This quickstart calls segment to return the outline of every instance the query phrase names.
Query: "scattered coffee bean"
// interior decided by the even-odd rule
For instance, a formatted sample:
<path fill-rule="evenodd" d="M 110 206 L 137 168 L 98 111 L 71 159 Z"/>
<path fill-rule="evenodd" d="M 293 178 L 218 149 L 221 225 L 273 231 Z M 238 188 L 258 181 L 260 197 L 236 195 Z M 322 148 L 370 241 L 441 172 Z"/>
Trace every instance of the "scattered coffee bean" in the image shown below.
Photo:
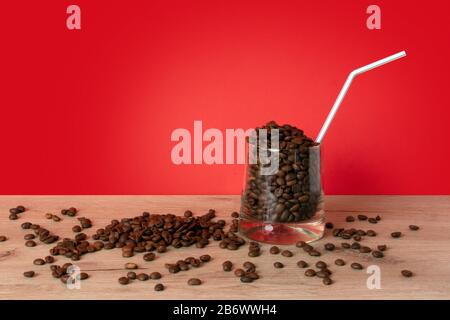
<path fill-rule="evenodd" d="M 256 266 L 251 262 L 248 261 L 243 263 L 243 266 L 247 273 L 248 272 L 254 272 L 256 270 Z"/>
<path fill-rule="evenodd" d="M 138 267 L 138 265 L 134 263 L 127 263 L 124 265 L 125 269 L 131 270 L 133 269 L 137 269 Z"/>
<path fill-rule="evenodd" d="M 136 280 L 143 281 L 147 281 L 149 279 L 149 275 L 145 273 L 140 273 L 138 274 L 137 274 L 136 278 L 138 279 Z"/>
<path fill-rule="evenodd" d="M 152 252 L 144 254 L 143 259 L 145 261 L 153 261 L 155 259 L 156 255 L 153 253 Z"/>
<path fill-rule="evenodd" d="M 355 250 L 359 250 L 361 247 L 360 243 L 356 242 L 355 242 L 351 244 L 350 248 Z"/>
<path fill-rule="evenodd" d="M 367 233 L 367 236 L 373 237 L 377 235 L 377 233 L 373 230 L 367 230 L 366 235 Z"/>
<path fill-rule="evenodd" d="M 296 243 L 296 247 L 301 248 L 302 248 L 307 244 L 303 241 L 299 241 Z"/>
<path fill-rule="evenodd" d="M 242 269 L 239 268 L 234 271 L 235 276 L 240 277 L 241 277 L 245 275 L 245 271 Z"/>
<path fill-rule="evenodd" d="M 350 249 L 351 245 L 348 243 L 344 243 L 346 242 L 342 243 L 341 242 L 341 247 L 344 249 Z"/>
<path fill-rule="evenodd" d="M 232 270 L 233 265 L 231 261 L 225 261 L 224 263 L 223 261 L 222 268 L 223 266 L 223 271 L 224 271 L 228 272 Z"/>
<path fill-rule="evenodd" d="M 12 212 L 9 216 L 9 219 L 12 220 L 17 220 L 19 218 L 17 214 L 12 214 Z"/>
<path fill-rule="evenodd" d="M 413 273 L 409 270 L 402 270 L 401 273 L 404 277 L 412 277 L 413 275 Z"/>
<path fill-rule="evenodd" d="M 26 211 L 24 210 L 26 210 L 24 206 L 20 205 L 16 207 L 16 208 L 18 212 L 18 213 L 22 213 Z"/>
<path fill-rule="evenodd" d="M 358 242 L 362 240 L 362 237 L 359 235 L 357 234 L 353 236 L 353 240 L 355 241 L 359 241 Z"/>
<path fill-rule="evenodd" d="M 246 275 L 240 277 L 240 281 L 244 283 L 248 283 L 253 282 L 253 279 L 250 277 Z"/>
<path fill-rule="evenodd" d="M 239 213 L 237 212 L 232 212 L 231 217 L 236 219 L 239 218 Z"/>
<path fill-rule="evenodd" d="M 307 253 L 311 256 L 316 256 L 314 257 L 321 256 L 321 253 L 319 251 L 315 250 L 311 250 L 311 251 Z"/>
<path fill-rule="evenodd" d="M 378 221 L 382 220 L 380 219 L 382 218 L 378 215 L 374 218 Z"/>
<path fill-rule="evenodd" d="M 379 221 L 374 218 L 368 218 L 368 222 L 373 224 L 377 224 L 378 222 Z"/>
<path fill-rule="evenodd" d="M 363 221 L 367 220 L 369 218 L 365 215 L 359 215 L 357 216 L 358 220 Z"/>
<path fill-rule="evenodd" d="M 287 257 L 292 257 L 293 255 L 292 251 L 288 250 L 283 250 L 281 253 L 282 256 Z"/>
<path fill-rule="evenodd" d="M 361 246 L 359 250 L 360 253 L 369 253 L 373 250 L 369 247 L 365 246 Z"/>
<path fill-rule="evenodd" d="M 53 214 L 49 213 L 46 213 L 45 216 L 45 218 L 50 220 L 51 219 L 53 218 Z"/>
<path fill-rule="evenodd" d="M 332 251 L 335 249 L 335 245 L 332 243 L 326 243 L 324 246 L 325 250 Z"/>
<path fill-rule="evenodd" d="M 193 216 L 193 215 L 192 211 L 188 210 L 187 209 L 184 213 L 184 217 L 187 218 L 189 218 Z"/>
<path fill-rule="evenodd" d="M 328 221 L 325 225 L 325 228 L 329 229 L 333 229 L 334 227 L 333 223 L 329 222 Z"/>
<path fill-rule="evenodd" d="M 35 272 L 33 271 L 27 271 L 23 273 L 24 277 L 30 278 L 35 276 Z"/>
<path fill-rule="evenodd" d="M 284 267 L 283 263 L 279 262 L 275 262 L 274 265 L 275 268 L 283 268 Z"/>
<path fill-rule="evenodd" d="M 25 242 L 25 246 L 29 247 L 33 247 L 37 245 L 35 241 L 31 240 L 29 240 Z"/>
<path fill-rule="evenodd" d="M 201 285 L 202 283 L 202 281 L 200 279 L 196 278 L 192 278 L 188 280 L 188 285 L 193 286 Z"/>
<path fill-rule="evenodd" d="M 157 291 L 163 291 L 165 287 L 164 286 L 163 284 L 159 283 L 155 285 L 154 290 Z"/>
<path fill-rule="evenodd" d="M 127 278 L 131 280 L 135 280 L 137 278 L 137 274 L 135 272 L 131 271 L 127 273 Z"/>
<path fill-rule="evenodd" d="M 38 258 L 40 259 L 35 259 L 33 262 L 33 264 L 38 265 L 43 265 L 45 264 L 45 260 Z"/>
<path fill-rule="evenodd" d="M 307 269 L 305 272 L 305 276 L 310 277 L 312 277 L 316 275 L 316 271 L 312 269 Z"/>
<path fill-rule="evenodd" d="M 3 242 L 7 240 L 7 237 L 2 235 L 0 237 L 0 242 Z"/>
<path fill-rule="evenodd" d="M 118 280 L 121 285 L 125 285 L 129 284 L 129 278 L 127 277 L 120 277 Z"/>
<path fill-rule="evenodd" d="M 30 229 L 32 224 L 30 222 L 26 222 L 21 224 L 21 228 L 25 230 L 28 229 Z"/>
<path fill-rule="evenodd" d="M 387 246 L 385 245 L 378 245 L 377 248 L 379 251 L 385 251 L 387 248 Z"/>
<path fill-rule="evenodd" d="M 409 225 L 409 229 L 413 231 L 415 231 L 419 230 L 419 226 L 415 225 Z"/>
<path fill-rule="evenodd" d="M 351 266 L 352 269 L 358 270 L 362 270 L 363 268 L 363 266 L 361 264 L 357 263 L 352 263 Z"/>
<path fill-rule="evenodd" d="M 347 216 L 345 220 L 347 222 L 354 222 L 355 220 L 356 219 L 352 216 Z"/>
<path fill-rule="evenodd" d="M 322 281 L 324 285 L 331 285 L 333 282 L 331 278 L 327 277 L 324 277 Z"/>
<path fill-rule="evenodd" d="M 89 275 L 87 273 L 83 272 L 81 272 L 80 275 L 80 280 L 85 280 L 89 278 Z"/>
<path fill-rule="evenodd" d="M 325 278 L 329 277 L 329 273 L 324 270 L 321 270 L 316 272 L 316 276 L 319 278 Z"/>
<path fill-rule="evenodd" d="M 211 260 L 211 256 L 207 254 L 205 255 L 200 256 L 200 257 L 199 259 L 203 262 L 209 262 Z"/>
<path fill-rule="evenodd" d="M 345 261 L 342 259 L 336 259 L 335 261 L 335 265 L 339 266 L 343 266 L 345 265 Z"/>
<path fill-rule="evenodd" d="M 269 251 L 271 254 L 279 254 L 280 252 L 280 251 L 279 247 L 275 246 L 272 246 Z"/>
<path fill-rule="evenodd" d="M 61 218 L 59 216 L 55 215 L 53 215 L 52 218 L 53 221 L 56 222 L 60 222 L 61 220 Z"/>
<path fill-rule="evenodd" d="M 315 265 L 317 268 L 322 269 L 326 268 L 327 266 L 327 264 L 323 261 L 318 261 Z"/>
<path fill-rule="evenodd" d="M 301 260 L 297 262 L 297 266 L 300 268 L 304 268 L 308 267 L 308 263 L 304 262 L 306 261 Z"/>
<path fill-rule="evenodd" d="M 72 227 L 72 230 L 74 233 L 78 233 L 82 231 L 82 230 L 81 226 L 77 225 L 76 225 Z"/>
<path fill-rule="evenodd" d="M 372 256 L 376 258 L 381 258 L 385 255 L 380 251 L 374 250 L 376 251 L 372 251 Z"/>
<path fill-rule="evenodd" d="M 391 233 L 391 235 L 392 238 L 397 238 L 401 237 L 402 233 L 400 232 L 395 232 Z"/>
<path fill-rule="evenodd" d="M 162 275 L 158 272 L 153 272 L 149 274 L 150 278 L 150 279 L 155 280 L 161 279 Z"/>

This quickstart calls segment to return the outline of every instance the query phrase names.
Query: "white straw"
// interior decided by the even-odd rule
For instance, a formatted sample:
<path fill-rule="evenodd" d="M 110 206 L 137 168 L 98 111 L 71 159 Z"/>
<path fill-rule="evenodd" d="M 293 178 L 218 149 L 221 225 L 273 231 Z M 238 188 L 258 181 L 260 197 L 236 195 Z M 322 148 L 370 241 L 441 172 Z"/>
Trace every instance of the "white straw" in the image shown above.
<path fill-rule="evenodd" d="M 390 56 L 367 65 L 354 70 L 350 73 L 345 82 L 328 116 L 321 129 L 317 138 L 316 137 L 316 142 L 321 143 L 326 132 L 341 104 L 351 84 L 353 79 L 358 75 L 375 68 L 403 57 L 406 56 L 406 52 L 403 51 Z"/>

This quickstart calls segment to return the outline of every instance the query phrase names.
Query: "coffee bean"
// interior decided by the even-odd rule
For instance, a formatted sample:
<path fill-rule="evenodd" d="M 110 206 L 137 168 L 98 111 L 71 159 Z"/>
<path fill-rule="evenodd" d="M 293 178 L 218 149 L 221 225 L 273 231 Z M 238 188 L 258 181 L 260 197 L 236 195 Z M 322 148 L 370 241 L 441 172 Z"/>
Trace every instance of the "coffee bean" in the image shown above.
<path fill-rule="evenodd" d="M 279 254 L 280 252 L 280 251 L 279 247 L 275 246 L 272 246 L 269 251 L 271 254 Z"/>
<path fill-rule="evenodd" d="M 366 231 L 362 230 L 357 230 L 356 234 L 362 237 L 362 236 L 366 236 L 367 235 Z"/>
<path fill-rule="evenodd" d="M 200 279 L 196 278 L 192 278 L 188 280 L 188 285 L 193 286 L 201 285 L 202 283 L 202 281 Z"/>
<path fill-rule="evenodd" d="M 187 218 L 189 218 L 193 216 L 193 215 L 192 211 L 188 210 L 187 209 L 184 213 L 184 217 Z"/>
<path fill-rule="evenodd" d="M 127 278 L 131 280 L 135 280 L 137 276 L 137 274 L 135 272 L 131 271 L 127 273 Z"/>
<path fill-rule="evenodd" d="M 324 285 L 331 285 L 333 282 L 331 278 L 327 277 L 324 277 L 322 281 Z"/>
<path fill-rule="evenodd" d="M 344 243 L 346 242 L 342 243 L 341 242 L 341 247 L 344 249 L 350 249 L 351 245 L 348 243 Z"/>
<path fill-rule="evenodd" d="M 333 223 L 329 222 L 328 221 L 325 225 L 325 228 L 329 229 L 333 229 L 334 227 Z"/>
<path fill-rule="evenodd" d="M 49 213 L 46 213 L 45 216 L 46 219 L 52 219 L 53 218 L 53 214 Z"/>
<path fill-rule="evenodd" d="M 283 263 L 279 262 L 275 262 L 274 265 L 275 268 L 283 268 L 284 267 Z"/>
<path fill-rule="evenodd" d="M 397 238 L 401 237 L 402 233 L 400 232 L 395 232 L 391 233 L 391 235 L 392 238 Z"/>
<path fill-rule="evenodd" d="M 125 269 L 131 270 L 133 269 L 137 269 L 138 267 L 138 265 L 134 263 L 127 263 L 124 265 Z"/>
<path fill-rule="evenodd" d="M 23 273 L 24 277 L 30 278 L 35 276 L 35 272 L 33 271 L 27 271 Z"/>
<path fill-rule="evenodd" d="M 143 260 L 146 261 L 153 261 L 155 259 L 156 255 L 154 253 L 150 252 L 151 253 L 147 253 L 143 256 Z"/>
<path fill-rule="evenodd" d="M 365 215 L 357 215 L 358 220 L 363 221 L 367 220 L 369 218 Z"/>
<path fill-rule="evenodd" d="M 252 279 L 252 280 L 256 280 L 260 278 L 259 277 L 256 272 L 247 272 L 246 275 L 248 277 Z"/>
<path fill-rule="evenodd" d="M 315 265 L 317 268 L 322 269 L 327 267 L 327 264 L 323 261 L 318 261 Z"/>
<path fill-rule="evenodd" d="M 235 276 L 240 277 L 241 277 L 245 275 L 245 271 L 242 269 L 239 268 L 234 271 Z"/>
<path fill-rule="evenodd" d="M 35 259 L 33 262 L 33 264 L 38 265 L 44 265 L 45 263 L 45 261 L 44 260 L 39 258 L 40 259 Z"/>
<path fill-rule="evenodd" d="M 10 214 L 17 215 L 19 212 L 20 211 L 16 208 L 12 208 L 10 209 L 9 210 Z"/>
<path fill-rule="evenodd" d="M 206 255 L 199 256 L 201 257 L 199 259 L 203 262 L 209 262 L 211 260 L 211 256 L 206 254 Z"/>
<path fill-rule="evenodd" d="M 46 256 L 44 259 L 46 263 L 50 263 L 48 264 L 54 263 L 55 259 L 53 256 Z"/>
<path fill-rule="evenodd" d="M 362 270 L 363 268 L 363 266 L 361 264 L 357 263 L 352 263 L 351 266 L 352 269 L 358 270 Z"/>
<path fill-rule="evenodd" d="M 89 278 L 89 274 L 85 273 L 86 272 L 81 272 L 79 276 L 80 276 L 80 280 L 85 280 Z"/>
<path fill-rule="evenodd" d="M 244 283 L 249 283 L 253 282 L 253 279 L 245 275 L 240 277 L 240 281 Z"/>
<path fill-rule="evenodd" d="M 307 244 L 303 241 L 299 241 L 296 243 L 296 247 L 301 248 L 302 248 Z"/>
<path fill-rule="evenodd" d="M 347 222 L 354 222 L 355 220 L 356 219 L 352 216 L 347 216 L 345 220 Z"/>
<path fill-rule="evenodd" d="M 321 256 L 321 253 L 319 251 L 315 250 L 311 250 L 311 251 L 307 253 L 311 256 L 316 256 L 314 257 Z"/>
<path fill-rule="evenodd" d="M 237 218 L 235 219 L 239 218 L 239 213 L 237 212 L 232 212 L 231 217 L 233 218 Z"/>
<path fill-rule="evenodd" d="M 149 273 L 151 274 L 149 275 L 152 280 L 157 280 L 161 278 L 163 276 L 158 272 L 151 272 L 153 273 Z"/>
<path fill-rule="evenodd" d="M 7 237 L 2 235 L 0 237 L 0 242 L 3 242 L 7 240 Z"/>
<path fill-rule="evenodd" d="M 147 281 L 149 279 L 149 275 L 145 273 L 140 273 L 138 274 L 137 274 L 136 278 L 138 279 L 136 280 L 143 281 Z"/>
<path fill-rule="evenodd" d="M 345 261 L 342 259 L 336 259 L 335 261 L 335 265 L 342 266 L 346 265 L 345 264 Z"/>
<path fill-rule="evenodd" d="M 413 273 L 409 270 L 402 270 L 401 273 L 404 277 L 412 277 L 413 275 Z"/>
<path fill-rule="evenodd" d="M 367 236 L 373 237 L 377 235 L 377 233 L 376 232 L 372 230 L 368 230 L 367 232 Z"/>
<path fill-rule="evenodd" d="M 377 248 L 379 251 L 385 251 L 387 248 L 387 246 L 385 245 L 378 245 Z"/>
<path fill-rule="evenodd" d="M 332 243 L 326 243 L 324 246 L 325 250 L 332 251 L 335 249 L 335 245 Z"/>
<path fill-rule="evenodd" d="M 155 291 L 163 291 L 165 288 L 163 284 L 159 283 L 155 285 L 154 288 Z"/>
<path fill-rule="evenodd" d="M 22 213 L 25 212 L 26 209 L 25 208 L 23 205 L 20 205 L 16 207 L 18 213 Z"/>
<path fill-rule="evenodd" d="M 228 272 L 232 270 L 233 265 L 231 261 L 225 261 L 224 263 L 223 261 L 222 268 L 223 266 L 223 271 L 224 271 Z"/>
<path fill-rule="evenodd" d="M 118 280 L 121 285 L 125 285 L 129 284 L 129 278 L 127 277 L 120 277 Z"/>
<path fill-rule="evenodd" d="M 382 218 L 378 215 L 374 218 L 378 221 L 382 220 L 380 219 Z"/>
<path fill-rule="evenodd" d="M 29 247 L 33 247 L 37 245 L 35 241 L 31 240 L 29 240 L 25 242 L 25 246 Z"/>
<path fill-rule="evenodd" d="M 374 250 L 376 251 L 372 251 L 372 256 L 376 258 L 381 258 L 385 255 L 380 251 Z"/>
<path fill-rule="evenodd" d="M 415 231 L 419 230 L 419 226 L 415 225 L 409 225 L 409 229 Z"/>
<path fill-rule="evenodd" d="M 373 250 L 369 247 L 365 246 L 361 246 L 359 250 L 360 253 L 369 253 Z"/>
<path fill-rule="evenodd" d="M 353 236 L 353 240 L 355 241 L 359 241 L 358 242 L 362 240 L 361 236 L 357 234 Z"/>
<path fill-rule="evenodd" d="M 325 278 L 329 277 L 329 276 L 328 272 L 324 271 L 325 270 L 321 270 L 316 272 L 316 276 L 320 278 Z"/>
<path fill-rule="evenodd" d="M 258 257 L 260 255 L 260 251 L 258 251 L 252 250 L 254 251 L 249 251 L 248 254 L 249 257 Z"/>
<path fill-rule="evenodd" d="M 26 222 L 21 224 L 21 228 L 25 230 L 28 229 L 30 229 L 32 224 L 30 222 Z"/>
<path fill-rule="evenodd" d="M 301 260 L 297 262 L 297 266 L 300 268 L 304 268 L 308 267 L 308 263 L 304 262 L 306 261 Z"/>
<path fill-rule="evenodd" d="M 9 216 L 9 219 L 12 220 L 17 220 L 19 218 L 17 214 L 12 214 L 12 212 Z"/>
<path fill-rule="evenodd" d="M 61 220 L 61 218 L 59 216 L 55 215 L 53 215 L 52 218 L 53 221 L 56 222 L 60 222 Z"/>
<path fill-rule="evenodd" d="M 368 218 L 368 222 L 373 224 L 377 224 L 378 222 L 379 221 L 374 218 Z"/>
<path fill-rule="evenodd" d="M 179 272 L 180 271 L 181 271 L 178 265 L 171 265 L 168 269 L 169 273 L 173 273 L 174 274 Z"/>
<path fill-rule="evenodd" d="M 76 225 L 72 227 L 72 230 L 74 233 L 78 233 L 82 231 L 82 230 L 81 226 L 77 225 Z"/>
<path fill-rule="evenodd" d="M 361 247 L 361 245 L 357 242 L 355 242 L 351 244 L 350 248 L 355 250 L 359 250 Z"/>
<path fill-rule="evenodd" d="M 316 275 L 316 271 L 312 269 L 307 269 L 305 272 L 305 276 L 310 277 L 312 277 Z"/>
<path fill-rule="evenodd" d="M 161 245 L 157 247 L 157 252 L 159 253 L 163 253 L 167 251 L 167 247 L 165 245 Z"/>
<path fill-rule="evenodd" d="M 281 253 L 282 256 L 287 257 L 292 257 L 293 255 L 292 251 L 288 250 L 283 250 Z"/>
<path fill-rule="evenodd" d="M 243 265 L 244 269 L 248 272 L 254 272 L 256 270 L 256 266 L 251 262 L 247 262 L 249 261 L 243 263 Z"/>
<path fill-rule="evenodd" d="M 190 261 L 190 265 L 193 267 L 199 267 L 201 265 L 201 261 L 198 259 L 193 259 Z"/>

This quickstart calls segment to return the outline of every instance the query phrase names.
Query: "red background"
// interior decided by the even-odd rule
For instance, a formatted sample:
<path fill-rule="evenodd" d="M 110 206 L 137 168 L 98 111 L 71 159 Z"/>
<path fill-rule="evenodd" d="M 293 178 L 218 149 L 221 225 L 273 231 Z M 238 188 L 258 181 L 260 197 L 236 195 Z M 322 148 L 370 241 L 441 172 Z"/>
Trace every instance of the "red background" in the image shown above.
<path fill-rule="evenodd" d="M 0 13 L 1 50 L 0 125 L 1 148 L 0 167 L 0 194 L 235 194 L 241 192 L 243 165 L 203 165 L 177 166 L 170 163 L 171 133 L 176 128 L 192 128 L 194 120 L 202 120 L 204 128 L 250 128 L 272 120 L 296 125 L 312 136 L 316 136 L 349 71 L 353 69 L 402 50 L 407 50 L 407 57 L 361 76 L 354 82 L 324 141 L 324 181 L 326 194 L 450 194 L 450 172 L 448 87 L 449 63 L 449 1 L 429 1 L 422 3 L 407 1 L 267 1 L 229 0 L 99 1 L 3 1 Z M 82 9 L 82 31 L 69 31 L 66 27 L 66 6 L 77 3 Z M 380 5 L 382 12 L 382 30 L 367 30 L 365 9 L 371 4 Z"/>

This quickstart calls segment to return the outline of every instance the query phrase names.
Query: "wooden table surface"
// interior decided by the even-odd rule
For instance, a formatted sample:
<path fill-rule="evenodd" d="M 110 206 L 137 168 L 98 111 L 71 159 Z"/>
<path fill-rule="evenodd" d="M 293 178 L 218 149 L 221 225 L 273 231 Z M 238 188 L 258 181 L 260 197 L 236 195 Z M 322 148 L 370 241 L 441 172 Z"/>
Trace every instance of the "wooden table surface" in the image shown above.
<path fill-rule="evenodd" d="M 347 215 L 365 214 L 369 216 L 382 215 L 382 221 L 375 225 L 359 221 L 351 224 L 354 228 L 373 229 L 379 234 L 373 238 L 367 237 L 361 242 L 368 245 L 387 244 L 388 248 L 383 259 L 376 259 L 371 256 L 345 251 L 323 252 L 323 244 L 330 241 L 338 245 L 343 241 L 333 237 L 328 230 L 324 238 L 313 245 L 320 248 L 323 253 L 319 258 L 310 257 L 294 246 L 285 246 L 295 252 L 292 258 L 267 253 L 271 245 L 262 245 L 263 254 L 253 259 L 247 256 L 247 245 L 236 251 L 222 250 L 215 241 L 205 249 L 198 249 L 194 247 L 178 249 L 172 248 L 151 262 L 143 261 L 141 253 L 129 259 L 122 258 L 120 249 L 106 250 L 86 255 L 76 264 L 91 277 L 81 283 L 81 288 L 70 290 L 57 279 L 52 278 L 48 265 L 36 266 L 32 264 L 34 259 L 48 255 L 49 245 L 40 243 L 34 248 L 25 247 L 23 237 L 29 230 L 22 230 L 19 225 L 26 221 L 39 224 L 63 237 L 72 237 L 71 227 L 76 224 L 75 218 L 66 217 L 60 222 L 47 221 L 43 215 L 48 212 L 57 213 L 63 208 L 74 206 L 80 209 L 79 216 L 90 217 L 94 225 L 86 234 L 90 235 L 113 219 L 138 215 L 144 212 L 182 214 L 187 208 L 200 215 L 210 208 L 215 208 L 219 216 L 229 220 L 231 212 L 239 209 L 239 196 L 0 196 L 0 234 L 8 237 L 8 241 L 0 242 L 0 299 L 268 299 L 450 299 L 450 196 L 327 196 L 326 201 L 327 221 L 333 222 L 336 227 L 349 225 L 343 221 Z M 136 262 L 144 273 L 159 271 L 164 275 L 160 281 L 167 289 L 161 292 L 154 292 L 155 279 L 144 282 L 137 281 L 127 286 L 119 285 L 117 279 L 125 274 L 124 262 Z M 222 271 L 221 263 L 228 259 L 239 265 L 248 260 L 256 263 L 261 279 L 250 284 L 243 284 L 230 272 Z M 307 278 L 295 263 L 301 259 L 313 264 L 320 259 L 330 264 L 335 284 L 325 287 L 318 278 Z M 190 256 L 199 256 L 208 252 L 213 258 L 211 262 L 199 268 L 176 274 L 168 274 L 163 264 Z M 364 266 L 377 265 L 381 269 L 381 289 L 368 289 L 366 283 L 369 276 L 365 270 L 357 271 L 350 268 L 350 262 L 361 262 Z M 30 209 L 13 222 L 8 219 L 9 209 L 20 204 Z M 186 282 L 191 277 L 201 278 L 204 282 L 200 287 L 189 287 Z M 416 274 L 413 278 L 405 278 L 399 274 L 402 269 L 410 269 Z M 332 263 L 339 256 L 349 263 L 339 268 Z M 395 240 L 389 236 L 392 231 L 403 231 L 404 237 Z M 35 270 L 37 274 L 34 278 L 23 278 L 23 271 Z M 285 263 L 284 269 L 274 269 L 273 264 L 276 260 Z M 408 228 L 410 224 L 420 225 L 420 230 L 411 232 Z M 58 265 L 69 261 L 63 257 L 56 257 Z"/>

